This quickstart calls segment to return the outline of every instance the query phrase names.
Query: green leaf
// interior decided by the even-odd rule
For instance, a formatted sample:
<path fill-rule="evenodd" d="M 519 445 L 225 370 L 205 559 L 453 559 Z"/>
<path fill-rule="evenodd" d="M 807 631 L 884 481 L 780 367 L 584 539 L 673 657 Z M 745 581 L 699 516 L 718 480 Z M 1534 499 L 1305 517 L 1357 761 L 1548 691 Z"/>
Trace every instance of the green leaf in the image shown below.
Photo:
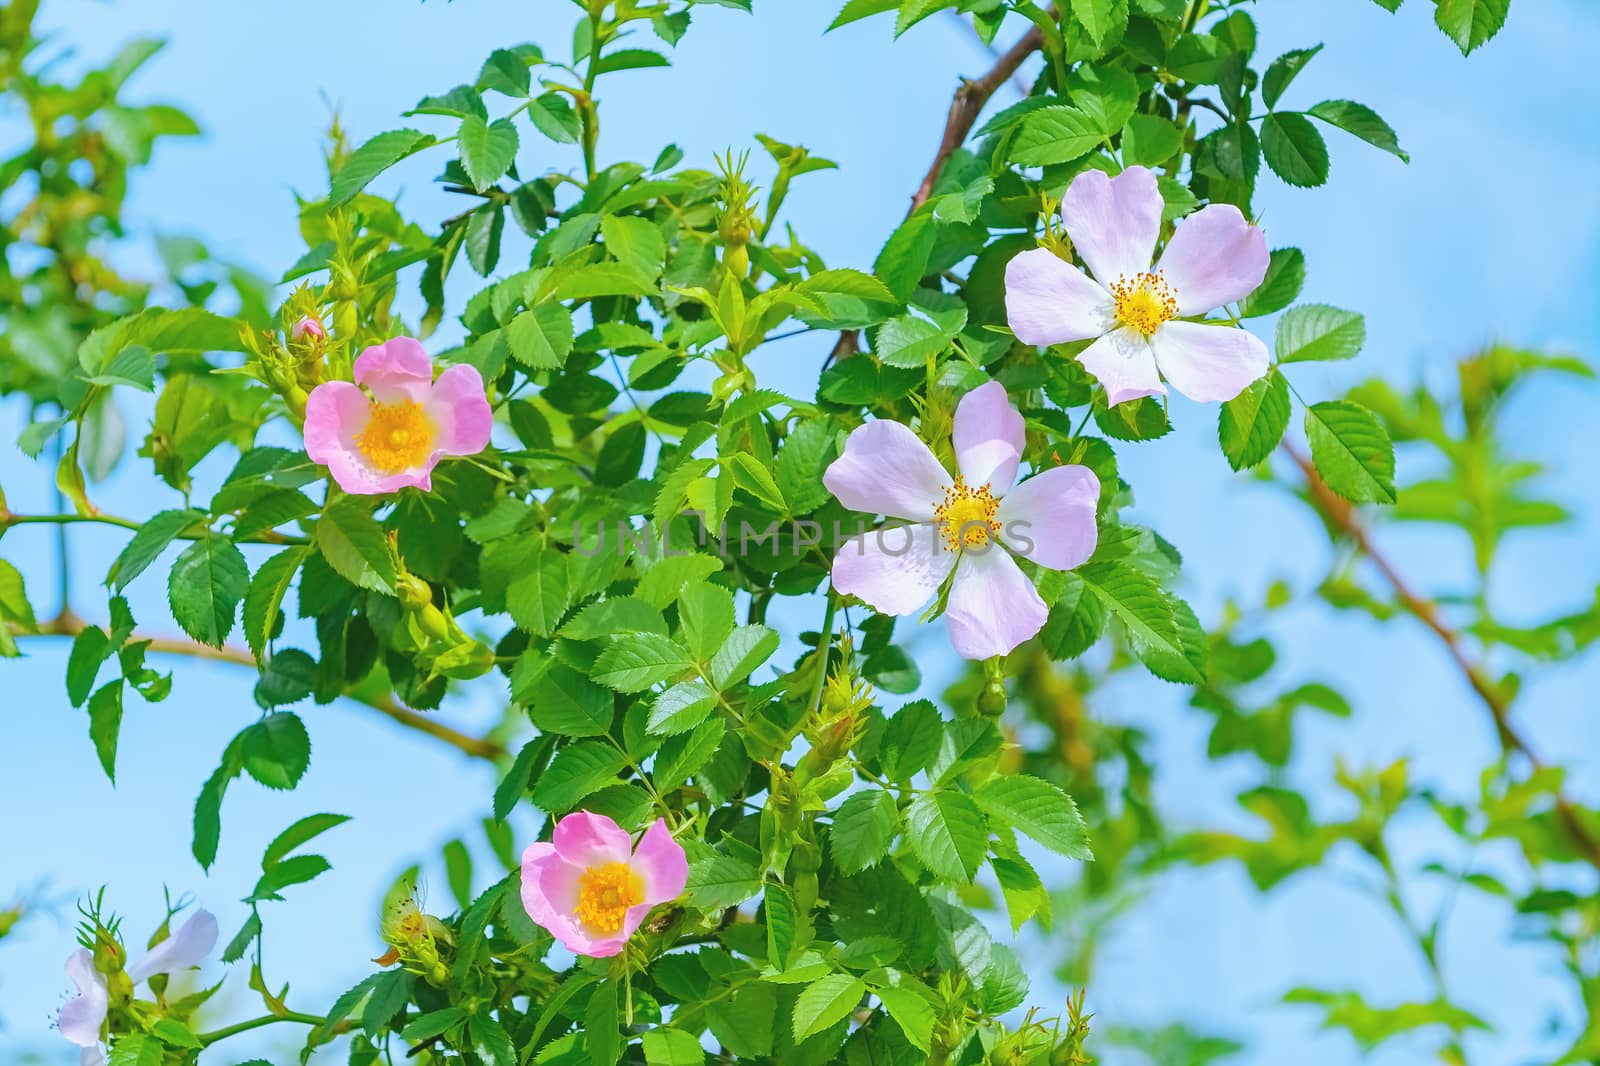
<path fill-rule="evenodd" d="M 515 159 L 519 145 L 517 130 L 511 121 L 502 118 L 490 124 L 475 114 L 462 119 L 458 136 L 461 163 L 475 190 L 481 193 L 491 187 L 508 171 Z"/>
<path fill-rule="evenodd" d="M 738 626 L 710 661 L 710 681 L 717 688 L 724 691 L 748 677 L 778 649 L 780 638 L 776 632 L 761 624 Z"/>
<path fill-rule="evenodd" d="M 1071 0 L 1070 7 L 1074 17 L 1092 39 L 1097 50 L 1105 43 L 1108 34 L 1115 24 L 1112 0 Z"/>
<path fill-rule="evenodd" d="M 110 1049 L 109 1066 L 161 1066 L 165 1058 L 164 1046 L 158 1038 L 140 1033 L 119 1036 Z"/>
<path fill-rule="evenodd" d="M 970 883 L 981 866 L 988 849 L 989 834 L 981 811 L 971 798 L 963 793 L 940 789 L 920 794 L 907 809 L 907 838 L 916 854 L 935 876 L 949 882 Z"/>
<path fill-rule="evenodd" d="M 1106 135 L 1088 114 L 1078 108 L 1068 105 L 1051 105 L 1031 111 L 1023 117 L 1008 152 L 1011 161 L 1024 166 L 1040 166 L 1069 163 L 1086 155 L 1102 143 Z"/>
<path fill-rule="evenodd" d="M 123 679 L 119 677 L 98 689 L 89 701 L 90 736 L 103 769 L 110 781 L 115 782 L 115 765 L 123 708 Z"/>
<path fill-rule="evenodd" d="M 880 747 L 879 758 L 885 776 L 891 781 L 899 783 L 907 782 L 917 773 L 931 765 L 939 751 L 945 731 L 939 712 L 929 700 L 918 700 L 902 706 L 888 721 Z"/>
<path fill-rule="evenodd" d="M 397 574 L 392 550 L 383 529 L 372 516 L 373 502 L 367 497 L 341 495 L 334 499 L 325 509 L 316 526 L 315 535 L 316 544 L 331 567 L 352 584 L 392 595 Z"/>
<path fill-rule="evenodd" d="M 696 860 L 690 863 L 686 890 L 689 905 L 703 910 L 714 911 L 738 905 L 759 893 L 762 881 L 760 871 L 745 861 L 724 855 L 715 855 L 709 858 Z"/>
<path fill-rule="evenodd" d="M 261 863 L 263 869 L 268 869 L 283 859 L 296 849 L 325 832 L 350 821 L 350 816 L 327 813 L 309 815 L 297 821 L 274 838 L 264 852 Z"/>
<path fill-rule="evenodd" d="M 411 129 L 402 129 L 378 134 L 357 148 L 333 177 L 329 195 L 329 208 L 337 207 L 349 201 L 387 168 L 436 142 L 434 136 Z"/>
<path fill-rule="evenodd" d="M 298 716 L 290 712 L 276 712 L 265 716 L 242 733 L 243 767 L 255 780 L 269 788 L 281 790 L 293 789 L 307 770 L 310 759 L 310 740 L 304 725 Z"/>
<path fill-rule="evenodd" d="M 1329 488 L 1345 499 L 1358 503 L 1395 503 L 1397 498 L 1394 482 L 1394 454 L 1389 436 L 1375 415 L 1365 407 L 1349 401 L 1326 401 L 1307 408 L 1305 426 L 1315 468 Z"/>
<path fill-rule="evenodd" d="M 1306 271 L 1304 255 L 1299 248 L 1275 249 L 1271 254 L 1267 271 L 1261 284 L 1240 303 L 1240 313 L 1243 318 L 1258 317 L 1276 312 L 1289 305 L 1299 294 L 1304 284 Z"/>
<path fill-rule="evenodd" d="M 654 278 L 661 273 L 667 253 L 666 241 L 658 227 L 646 219 L 632 216 L 607 215 L 601 219 L 601 232 L 607 251 L 617 259 L 647 277 Z"/>
<path fill-rule="evenodd" d="M 1186 609 L 1181 602 L 1164 591 L 1154 579 L 1142 571 L 1118 564 L 1100 563 L 1081 568 L 1077 574 L 1110 611 L 1123 623 L 1141 659 L 1160 678 L 1178 683 L 1201 684 L 1205 679 L 1207 650 L 1203 632 L 1198 639 L 1188 631 Z"/>
<path fill-rule="evenodd" d="M 1362 315 L 1325 305 L 1311 304 L 1291 308 L 1278 322 L 1275 343 L 1275 353 L 1280 363 L 1345 360 L 1353 357 L 1359 352 L 1365 341 L 1365 323 Z"/>
<path fill-rule="evenodd" d="M 311 551 L 308 546 L 289 548 L 265 561 L 252 578 L 244 600 L 243 615 L 244 634 L 252 652 L 258 660 L 262 659 L 268 643 L 271 639 L 281 613 L 282 602 L 299 568 Z"/>
<path fill-rule="evenodd" d="M 856 873 L 878 862 L 887 854 L 889 846 L 899 828 L 900 818 L 898 809 L 891 795 L 880 789 L 864 789 L 849 796 L 834 815 L 829 835 L 829 849 L 836 866 L 845 874 Z"/>
<path fill-rule="evenodd" d="M 1121 147 L 1124 162 L 1129 165 L 1141 165 L 1152 168 L 1162 166 L 1175 155 L 1182 145 L 1182 133 L 1172 121 L 1157 115 L 1137 114 L 1129 118 L 1122 132 Z"/>
<path fill-rule="evenodd" d="M 874 262 L 874 272 L 884 283 L 898 301 L 908 300 L 927 271 L 930 259 L 937 237 L 936 227 L 930 214 L 920 212 L 909 217 L 891 234 Z"/>
<path fill-rule="evenodd" d="M 603 736 L 610 729 L 614 706 L 614 695 L 568 665 L 558 662 L 551 666 L 537 685 L 528 711 L 533 724 L 543 732 L 575 737 Z"/>
<path fill-rule="evenodd" d="M 537 370 L 556 370 L 563 366 L 573 347 L 574 332 L 571 314 L 562 304 L 547 303 L 517 314 L 505 328 L 505 335 L 513 358 L 526 367 Z"/>
<path fill-rule="evenodd" d="M 286 888 L 310 882 L 333 867 L 324 856 L 313 854 L 301 854 L 285 858 L 264 871 L 246 902 L 281 901 L 281 891 Z"/>
<path fill-rule="evenodd" d="M 658 696 L 653 704 L 646 728 L 649 733 L 656 735 L 673 735 L 689 731 L 699 725 L 716 705 L 716 693 L 701 680 L 681 682 L 672 686 Z"/>
<path fill-rule="evenodd" d="M 247 589 L 250 575 L 245 559 L 229 538 L 208 532 L 179 555 L 169 576 L 168 590 L 170 606 L 175 620 L 193 638 L 212 647 L 221 647 L 233 628 L 238 607 Z"/>
<path fill-rule="evenodd" d="M 525 743 L 510 768 L 495 790 L 493 801 L 493 813 L 496 820 L 504 821 L 526 792 L 529 782 L 541 760 L 549 758 L 550 742 L 542 737 Z"/>
<path fill-rule="evenodd" d="M 625 763 L 622 754 L 610 744 L 592 740 L 584 740 L 562 749 L 539 777 L 533 791 L 533 802 L 544 811 L 553 814 L 562 814 L 574 808 L 587 796 L 613 781 Z"/>
<path fill-rule="evenodd" d="M 69 654 L 66 673 L 66 688 L 69 701 L 73 707 L 81 707 L 93 691 L 101 666 L 115 651 L 104 629 L 91 625 L 84 628 L 75 636 Z"/>
<path fill-rule="evenodd" d="M 1458 47 L 1466 56 L 1496 35 L 1503 26 L 1509 12 L 1510 0 L 1437 0 L 1435 23 Z"/>
<path fill-rule="evenodd" d="M 693 668 L 694 664 L 688 652 L 680 645 L 666 637 L 649 633 L 632 633 L 620 637 L 604 650 L 596 661 L 591 676 L 601 684 L 621 692 L 638 692 L 670 679 Z"/>
<path fill-rule="evenodd" d="M 1064 791 L 1055 785 L 1027 774 L 1006 774 L 991 779 L 972 794 L 977 805 L 992 818 L 1025 834 L 1051 850 L 1071 858 L 1089 860 L 1093 857 L 1088 844 L 1087 827 L 1074 802 Z"/>
<path fill-rule="evenodd" d="M 711 718 L 704 721 L 691 732 L 675 735 L 663 743 L 655 759 L 651 773 L 658 792 L 665 794 L 685 784 L 709 762 L 725 736 L 726 728 L 721 718 Z"/>
<path fill-rule="evenodd" d="M 852 1014 L 867 992 L 865 984 L 856 976 L 834 972 L 806 986 L 796 1000 L 793 1015 L 793 1035 L 796 1044 L 837 1024 Z"/>
<path fill-rule="evenodd" d="M 681 1029 L 657 1028 L 645 1032 L 641 1039 L 642 1047 L 647 1066 L 704 1066 L 706 1058 L 705 1052 L 694 1035 Z"/>
<path fill-rule="evenodd" d="M 536 636 L 548 636 L 556 630 L 571 601 L 570 559 L 566 553 L 550 550 L 540 552 L 522 574 L 511 581 L 506 590 L 507 608 L 518 627 Z"/>
<path fill-rule="evenodd" d="M 1220 446 L 1231 467 L 1236 471 L 1257 465 L 1268 457 L 1281 440 L 1289 421 L 1291 405 L 1288 383 L 1276 367 L 1265 376 L 1254 382 L 1232 400 L 1225 403 L 1220 407 L 1218 433 Z"/>
<path fill-rule="evenodd" d="M 565 97 L 553 92 L 547 92 L 534 99 L 529 109 L 529 118 L 538 130 L 553 141 L 563 144 L 577 144 L 581 136 L 581 123 L 571 105 Z"/>
<path fill-rule="evenodd" d="M 1277 175 L 1289 184 L 1300 187 L 1315 187 L 1325 183 L 1329 173 L 1329 159 L 1325 141 L 1310 120 L 1299 114 L 1289 113 L 1270 113 L 1263 121 L 1261 133 L 1261 148 L 1268 164 Z"/>
<path fill-rule="evenodd" d="M 1274 107 L 1284 91 L 1297 75 L 1321 49 L 1323 45 L 1319 44 L 1309 49 L 1295 49 L 1281 55 L 1272 62 L 1265 73 L 1262 84 L 1263 99 L 1269 109 Z"/>
<path fill-rule="evenodd" d="M 908 314 L 888 320 L 879 328 L 874 345 L 874 354 L 887 365 L 906 368 L 921 368 L 926 366 L 929 360 L 943 353 L 951 346 L 950 336 L 938 326 L 924 318 Z"/>
<path fill-rule="evenodd" d="M 606 979 L 595 987 L 584 1012 L 584 1040 L 592 1066 L 614 1066 L 620 1056 L 623 1042 L 620 1030 L 621 1018 L 617 983 Z"/>
<path fill-rule="evenodd" d="M 830 31 L 859 20 L 879 14 L 898 10 L 901 0 L 848 0 L 828 27 Z"/>
<path fill-rule="evenodd" d="M 927 1052 L 931 1045 L 930 1037 L 938 1020 L 938 1016 L 929 991 L 914 978 L 896 974 L 902 983 L 877 985 L 873 990 L 886 1011 L 909 1041 L 920 1050 Z"/>
<path fill-rule="evenodd" d="M 485 61 L 474 86 L 480 92 L 492 91 L 516 98 L 526 98 L 529 94 L 531 81 L 528 62 L 517 53 L 508 49 L 495 49 Z"/>
<path fill-rule="evenodd" d="M 461 1007 L 448 1007 L 422 1015 L 410 1022 L 402 1031 L 400 1035 L 403 1040 L 412 1045 L 444 1034 L 466 1019 L 467 1011 Z"/>
<path fill-rule="evenodd" d="M 678 594 L 679 618 L 684 640 L 696 662 L 708 662 L 732 633 L 735 623 L 735 606 L 732 593 L 724 587 L 703 582 L 685 585 Z"/>
<path fill-rule="evenodd" d="M 1310 109 L 1308 114 L 1357 137 L 1409 163 L 1409 154 L 1400 147 L 1396 133 L 1376 112 L 1362 104 L 1346 100 L 1330 100 L 1319 103 Z"/>

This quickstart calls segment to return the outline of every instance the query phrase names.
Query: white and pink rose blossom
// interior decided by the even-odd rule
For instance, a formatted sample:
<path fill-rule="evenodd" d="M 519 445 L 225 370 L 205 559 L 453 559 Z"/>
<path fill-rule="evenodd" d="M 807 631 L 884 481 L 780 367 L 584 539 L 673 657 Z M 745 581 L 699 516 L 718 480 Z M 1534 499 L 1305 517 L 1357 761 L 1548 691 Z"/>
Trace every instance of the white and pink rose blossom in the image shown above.
<path fill-rule="evenodd" d="M 1110 405 L 1167 392 L 1162 379 L 1195 402 L 1229 401 L 1269 370 L 1270 356 L 1263 342 L 1245 329 L 1193 320 L 1248 295 L 1261 284 L 1270 261 L 1263 233 L 1230 204 L 1211 204 L 1181 221 L 1158 260 L 1154 259 L 1164 204 L 1154 173 L 1134 165 L 1114 178 L 1094 169 L 1076 176 L 1062 199 L 1061 218 L 1068 237 L 1088 267 L 1088 275 L 1045 247 L 1022 252 L 1008 263 L 1005 276 L 1007 320 L 1016 338 L 1038 346 L 1093 340 L 1076 358 L 1105 388 Z"/>
<path fill-rule="evenodd" d="M 1043 628 L 1049 609 L 1014 557 L 1023 557 L 1046 569 L 1069 570 L 1089 560 L 1097 542 L 1096 510 L 1101 485 L 1092 470 L 1075 464 L 1049 468 L 1015 485 L 1024 446 L 1024 421 L 999 383 L 990 382 L 964 395 L 956 409 L 952 438 L 959 476 L 953 478 L 912 428 L 891 420 L 870 421 L 851 432 L 842 454 L 824 471 L 823 484 L 849 509 L 906 520 L 910 525 L 879 529 L 850 538 L 839 549 L 832 567 L 832 583 L 840 593 L 856 596 L 880 613 L 899 616 L 917 612 L 950 580 L 945 616 L 953 646 L 965 658 L 977 660 L 1008 653 Z"/>

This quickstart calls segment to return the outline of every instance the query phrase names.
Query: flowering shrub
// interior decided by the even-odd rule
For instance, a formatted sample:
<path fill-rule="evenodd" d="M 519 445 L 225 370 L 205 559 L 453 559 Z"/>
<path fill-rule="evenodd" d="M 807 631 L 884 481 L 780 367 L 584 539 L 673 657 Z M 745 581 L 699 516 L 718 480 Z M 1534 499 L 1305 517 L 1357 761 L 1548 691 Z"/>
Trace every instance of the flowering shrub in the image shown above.
<path fill-rule="evenodd" d="M 1215 409 L 1222 461 L 1259 469 L 1281 445 L 1300 399 L 1312 498 L 1331 522 L 1360 531 L 1352 505 L 1396 502 L 1394 438 L 1426 437 L 1425 419 L 1391 392 L 1306 402 L 1289 382 L 1296 363 L 1352 358 L 1365 338 L 1360 315 L 1299 299 L 1305 258 L 1250 221 L 1257 179 L 1320 186 L 1328 175 L 1327 127 L 1404 158 L 1394 132 L 1367 106 L 1345 100 L 1281 107 L 1315 48 L 1259 61 L 1253 15 L 1241 4 L 1148 0 L 848 2 L 834 24 L 893 14 L 896 33 L 951 7 L 986 41 L 1019 34 L 990 72 L 962 86 L 929 174 L 871 266 L 831 264 L 781 222 L 790 184 L 831 162 L 764 135 L 765 159 L 692 164 L 670 143 L 648 164 L 607 157 L 596 84 L 614 71 L 655 66 L 697 19 L 742 0 L 590 1 L 572 33 L 494 49 L 466 83 L 421 98 L 408 125 L 330 148 L 328 190 L 299 208 L 306 253 L 283 271 L 284 297 L 199 252 L 170 264 L 187 306 L 150 306 L 94 259 L 84 233 L 115 230 L 117 189 L 159 136 L 193 132 L 177 111 L 115 103 L 130 57 L 91 84 L 72 131 L 9 164 L 49 207 L 82 160 L 95 176 L 71 220 L 45 215 L 37 275 L 9 277 L 0 382 L 35 412 L 18 445 L 34 458 L 53 448 L 63 514 L 0 513 L 0 534 L 30 524 L 108 523 L 130 531 L 107 576 L 105 624 L 39 616 L 18 568 L 0 560 L 0 654 L 37 635 L 71 635 L 66 685 L 107 775 L 114 775 L 125 699 L 158 701 L 183 680 L 148 664 L 149 652 L 206 650 L 257 668 L 256 713 L 196 781 L 192 853 L 206 870 L 215 862 L 230 788 L 295 789 L 312 756 L 301 704 L 356 700 L 500 767 L 488 833 L 508 869 L 454 914 L 430 914 L 404 883 L 391 892 L 372 969 L 332 1004 L 290 1006 L 262 966 L 260 908 L 329 869 L 307 846 L 346 819 L 311 814 L 277 836 L 220 961 L 246 965 L 266 1015 L 209 1030 L 196 1021 L 210 992 L 168 998 L 167 979 L 207 958 L 216 920 L 199 910 L 131 967 L 121 926 L 99 898 L 88 906 L 60 1035 L 115 1066 L 184 1062 L 241 1031 L 285 1021 L 305 1026 L 304 1057 L 495 1063 L 905 1062 L 1088 1063 L 1082 996 L 1064 1012 L 1029 1010 L 1029 981 L 989 908 L 1022 937 L 1047 929 L 1058 886 L 1038 869 L 1101 860 L 1082 880 L 1092 894 L 1138 863 L 1240 860 L 1264 886 L 1319 860 L 1308 812 L 1265 785 L 1252 801 L 1281 846 L 1215 832 L 1164 853 L 1137 738 L 1077 731 L 1054 664 L 1094 658 L 1188 686 L 1219 721 L 1212 742 L 1282 765 L 1284 723 L 1302 705 L 1338 711 L 1331 689 L 1285 696 L 1269 726 L 1233 699 L 1251 673 L 1226 628 L 1210 634 L 1176 592 L 1178 555 L 1158 533 L 1130 522 L 1118 451 L 1211 411 L 1166 403 L 1167 387 Z M 154 421 L 139 450 L 164 488 L 148 515 L 109 516 L 92 499 L 120 394 L 154 393 Z M 941 617 L 968 670 L 942 703 L 904 699 L 922 683 L 903 637 Z M 794 397 L 760 385 L 761 348 L 794 331 L 821 338 L 814 392 Z M 465 205 L 451 218 L 414 220 L 372 189 L 388 171 L 428 169 Z M 510 745 L 457 732 L 432 714 L 463 684 L 503 692 Z M 1357 1020 L 1337 994 L 1301 991 L 1364 1041 L 1415 1025 L 1443 1025 L 1450 1048 L 1473 1023 L 1448 1009 Z M 2 17 L 10 91 L 34 103 L 68 91 L 26 71 L 32 8 L 14 4 Z M 1362 845 L 1383 858 L 1381 822 L 1410 797 L 1403 767 L 1344 780 L 1378 828 Z M 1506 4 L 1439 2 L 1438 24 L 1467 52 L 1498 30 Z M 164 579 L 179 643 L 145 637 L 125 590 Z M 24 357 L 33 318 L 71 307 L 46 360 Z M 1584 818 L 1546 778 L 1570 848 L 1590 839 Z M 975 125 L 991 95 L 1025 68 L 1030 94 Z M 506 816 L 528 805 L 545 816 L 539 840 L 511 841 Z M 233 463 L 221 484 L 201 483 L 194 468 L 219 450 Z M 819 620 L 786 647 L 775 623 L 803 610 Z M 446 301 L 446 281 L 469 272 L 483 279 L 463 305 Z M 1055 730 L 1043 747 L 1016 727 L 1027 718 Z M 421 294 L 415 319 L 396 311 L 401 288 Z M 1120 759 L 1123 794 L 1095 772 Z M 1281 311 L 1269 351 L 1258 321 Z"/>

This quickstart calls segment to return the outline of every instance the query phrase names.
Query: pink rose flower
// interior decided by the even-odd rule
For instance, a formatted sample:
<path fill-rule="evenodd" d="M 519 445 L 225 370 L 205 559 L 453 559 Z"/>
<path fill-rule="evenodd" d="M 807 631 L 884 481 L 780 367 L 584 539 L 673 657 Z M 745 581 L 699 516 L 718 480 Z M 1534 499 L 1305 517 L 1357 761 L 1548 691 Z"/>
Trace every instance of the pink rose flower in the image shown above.
<path fill-rule="evenodd" d="M 386 494 L 408 486 L 431 490 L 431 472 L 443 456 L 475 455 L 489 443 L 493 417 L 478 370 L 465 364 L 448 368 L 434 381 L 431 361 L 420 343 L 409 337 L 398 337 L 365 350 L 354 363 L 354 383 L 340 381 L 320 383 L 307 398 L 304 432 L 307 454 L 314 462 L 327 466 L 342 490 L 354 494 Z"/>
<path fill-rule="evenodd" d="M 290 339 L 296 342 L 303 342 L 320 343 L 326 339 L 326 330 L 322 323 L 316 318 L 308 315 L 301 318 L 291 327 Z"/>
<path fill-rule="evenodd" d="M 1009 325 L 1018 339 L 1033 346 L 1096 339 L 1077 359 L 1106 389 L 1111 406 L 1145 396 L 1164 395 L 1163 377 L 1188 398 L 1202 402 L 1230 400 L 1268 371 L 1270 359 L 1265 344 L 1246 330 L 1187 320 L 1247 296 L 1261 284 L 1270 261 L 1263 233 L 1230 204 L 1210 204 L 1181 223 L 1154 267 L 1151 262 L 1161 225 L 1163 202 L 1155 174 L 1135 165 L 1113 179 L 1098 170 L 1078 174 L 1062 199 L 1061 216 L 1068 235 L 1093 275 L 1093 279 L 1046 248 L 1034 249 L 1015 255 L 1006 268 L 1006 306 Z"/>
<path fill-rule="evenodd" d="M 628 834 L 608 817 L 579 810 L 562 818 L 553 830 L 552 841 L 532 843 L 523 854 L 521 896 L 527 914 L 577 955 L 608 957 L 619 953 L 653 907 L 678 897 L 686 886 L 688 867 L 685 850 L 673 837 L 665 821 L 658 819 L 643 835 L 635 849 Z"/>
<path fill-rule="evenodd" d="M 1018 555 L 1049 569 L 1068 570 L 1089 560 L 1097 542 L 1096 509 L 1101 487 L 1095 474 L 1084 466 L 1070 465 L 1046 469 L 1014 487 L 1024 443 L 1024 422 L 999 383 L 991 381 L 962 397 L 954 417 L 953 442 L 960 476 L 953 480 L 923 441 L 906 425 L 885 419 L 866 423 L 851 432 L 842 455 L 824 471 L 823 484 L 849 509 L 908 520 L 911 526 L 882 529 L 850 538 L 841 546 L 832 566 L 832 583 L 840 593 L 857 596 L 880 613 L 899 616 L 917 612 L 954 572 L 945 611 L 952 643 L 962 657 L 976 660 L 1006 654 L 1041 630 L 1049 610 L 1012 555 Z"/>

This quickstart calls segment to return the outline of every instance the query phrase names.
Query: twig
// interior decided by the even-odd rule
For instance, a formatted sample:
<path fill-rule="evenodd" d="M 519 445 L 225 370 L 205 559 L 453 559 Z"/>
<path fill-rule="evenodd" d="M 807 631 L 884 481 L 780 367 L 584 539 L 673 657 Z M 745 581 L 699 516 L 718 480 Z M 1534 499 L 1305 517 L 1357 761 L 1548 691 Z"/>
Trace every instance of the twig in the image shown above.
<path fill-rule="evenodd" d="M 1416 592 L 1388 557 L 1378 547 L 1354 506 L 1333 492 L 1318 475 L 1310 459 L 1287 442 L 1281 447 L 1306 478 L 1311 504 L 1330 523 L 1344 532 L 1390 585 L 1399 604 L 1437 637 L 1489 712 L 1504 751 L 1521 754 L 1536 771 L 1547 766 L 1511 722 L 1511 698 L 1467 652 L 1462 635 L 1445 621 L 1436 602 Z M 1572 841 L 1587 862 L 1600 870 L 1600 840 L 1586 825 L 1577 806 L 1559 790 L 1555 795 L 1556 812 Z"/>
<path fill-rule="evenodd" d="M 999 57 L 989 71 L 976 79 L 962 82 L 951 103 L 939 147 L 929 168 L 912 197 L 908 217 L 924 205 L 931 196 L 937 178 L 950 157 L 965 141 L 982 110 L 994 93 L 1014 75 L 1028 57 L 1043 46 L 1043 37 L 1035 26 L 1029 29 L 1013 46 Z M 823 365 L 824 370 L 834 362 L 856 355 L 860 347 L 858 330 L 846 330 L 841 333 L 833 349 Z"/>
<path fill-rule="evenodd" d="M 473 757 L 493 761 L 506 754 L 504 748 L 494 741 L 465 734 L 431 717 L 405 707 L 389 696 L 369 697 L 347 690 L 344 696 L 372 709 L 405 727 L 438 739 Z M 188 640 L 137 633 L 130 637 L 131 641 L 149 641 L 149 650 L 160 653 L 235 664 L 255 669 L 257 661 L 248 649 L 230 645 L 218 648 Z M 74 637 L 88 625 L 84 620 L 69 611 L 42 623 L 31 630 L 11 625 L 13 636 L 21 638 L 40 636 Z"/>

